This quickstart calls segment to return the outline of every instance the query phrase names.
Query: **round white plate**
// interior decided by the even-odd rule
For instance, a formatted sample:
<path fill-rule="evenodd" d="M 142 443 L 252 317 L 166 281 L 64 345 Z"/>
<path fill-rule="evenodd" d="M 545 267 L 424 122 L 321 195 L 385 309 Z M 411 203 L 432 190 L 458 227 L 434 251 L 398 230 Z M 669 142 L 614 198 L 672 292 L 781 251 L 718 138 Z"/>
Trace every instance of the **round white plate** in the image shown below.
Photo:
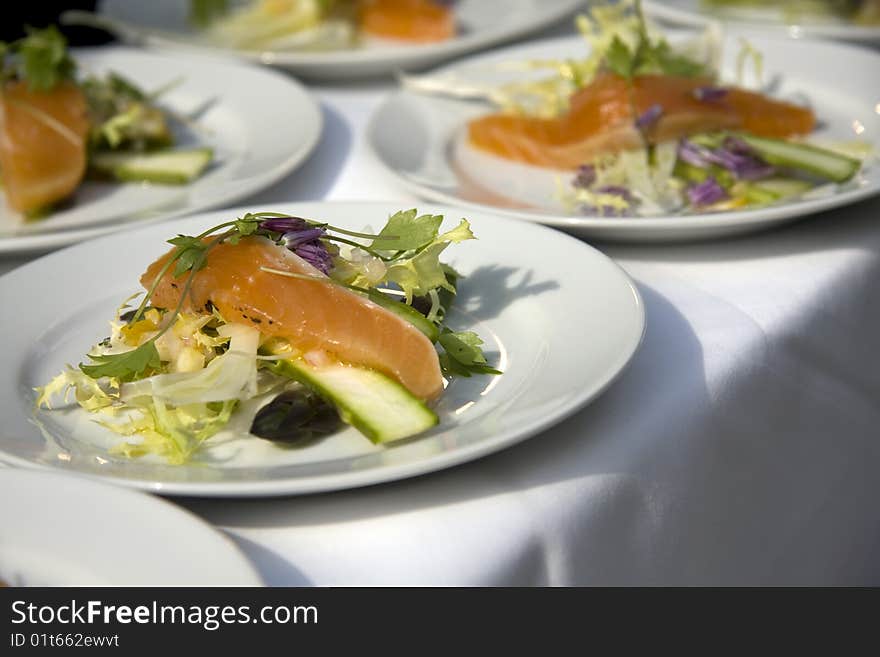
<path fill-rule="evenodd" d="M 0 417 L 5 418 L 0 438 L 0 459 L 18 465 L 48 467 L 92 475 L 163 494 L 226 496 L 293 494 L 340 489 L 388 481 L 429 472 L 471 460 L 521 441 L 561 420 L 601 392 L 625 366 L 639 345 L 644 326 L 643 308 L 638 293 L 624 272 L 598 251 L 563 233 L 526 223 L 510 222 L 484 212 L 466 213 L 478 238 L 448 250 L 449 263 L 463 273 L 456 310 L 449 323 L 458 330 L 474 329 L 483 337 L 489 361 L 505 374 L 454 379 L 438 403 L 439 425 L 425 434 L 385 447 L 375 446 L 350 427 L 304 449 L 286 449 L 247 434 L 249 418 L 212 438 L 213 446 L 203 450 L 199 459 L 185 466 L 171 466 L 155 459 L 127 460 L 111 456 L 105 449 L 119 438 L 92 422 L 84 410 L 34 412 L 34 387 L 45 383 L 66 365 L 83 361 L 85 351 L 108 332 L 108 322 L 121 301 L 137 290 L 140 273 L 165 249 L 164 240 L 178 232 L 193 234 L 245 211 L 229 210 L 86 242 L 30 263 L 0 278 L 0 306 L 21 312 L 4 312 L 0 325 L 5 344 L 0 353 Z M 381 226 L 401 205 L 385 203 L 310 203 L 266 208 L 319 219 L 350 229 Z M 431 207 L 431 213 L 444 213 L 449 227 L 462 216 L 461 211 Z"/>
<path fill-rule="evenodd" d="M 126 0 L 104 0 L 98 6 L 99 19 L 103 26 L 127 41 L 163 48 L 184 48 L 219 54 L 232 55 L 287 69 L 307 77 L 327 79 L 355 78 L 426 67 L 457 56 L 517 38 L 546 28 L 569 16 L 584 3 L 580 0 L 504 0 L 497 3 L 483 0 L 459 0 L 455 5 L 456 19 L 460 34 L 454 38 L 437 44 L 405 45 L 372 43 L 361 48 L 319 52 L 297 51 L 249 51 L 222 49 L 207 43 L 187 25 L 187 0 L 152 0 L 146 4 Z"/>
<path fill-rule="evenodd" d="M 376 160 L 405 187 L 425 198 L 475 209 L 488 209 L 509 217 L 548 224 L 594 238 L 612 240 L 677 240 L 714 238 L 761 229 L 809 214 L 848 204 L 880 192 L 880 167 L 874 165 L 829 195 L 744 211 L 634 218 L 606 218 L 569 215 L 558 197 L 558 185 L 568 185 L 573 174 L 515 163 L 471 147 L 465 140 L 466 122 L 493 110 L 484 102 L 421 94 L 404 88 L 392 95 L 377 109 L 368 126 L 367 139 Z M 813 105 L 821 123 L 817 138 L 852 140 L 858 138 L 880 146 L 880 100 L 876 80 L 880 65 L 880 54 L 842 44 L 763 39 L 750 39 L 764 55 L 765 82 L 771 86 L 775 96 Z M 580 38 L 564 38 L 505 49 L 448 66 L 427 75 L 494 84 L 511 79 L 511 72 L 499 72 L 497 63 L 544 58 L 562 58 L 585 53 L 585 44 Z M 724 52 L 726 79 L 734 79 L 735 60 L 739 47 L 736 35 L 726 37 Z"/>
<path fill-rule="evenodd" d="M 322 129 L 322 115 L 315 101 L 300 84 L 279 73 L 197 55 L 148 53 L 127 48 L 109 47 L 74 51 L 82 73 L 117 71 L 150 92 L 178 79 L 178 84 L 161 97 L 161 104 L 180 116 L 197 115 L 189 128 L 175 120 L 179 147 L 211 146 L 215 153 L 214 161 L 202 176 L 188 185 L 178 186 L 84 181 L 69 204 L 38 221 L 26 222 L 0 199 L 0 254 L 54 249 L 91 236 L 130 226 L 133 222 L 166 219 L 226 204 L 256 192 L 276 182 L 305 160 L 316 144 Z"/>
<path fill-rule="evenodd" d="M 261 586 L 262 582 L 256 571 L 231 540 L 197 517 L 160 498 L 76 476 L 57 473 L 0 468 L 0 497 L 5 501 L 0 507 L 0 581 L 13 586 Z"/>
<path fill-rule="evenodd" d="M 699 0 L 668 0 L 658 1 L 644 0 L 645 11 L 650 15 L 671 25 L 694 27 L 702 26 L 713 20 L 720 20 L 731 27 L 736 27 L 751 33 L 756 31 L 782 33 L 794 39 L 809 38 L 821 38 L 869 44 L 880 44 L 880 25 L 859 25 L 841 18 L 804 15 L 793 21 L 778 4 L 766 3 L 761 6 L 752 6 L 721 8 L 707 6 Z"/>

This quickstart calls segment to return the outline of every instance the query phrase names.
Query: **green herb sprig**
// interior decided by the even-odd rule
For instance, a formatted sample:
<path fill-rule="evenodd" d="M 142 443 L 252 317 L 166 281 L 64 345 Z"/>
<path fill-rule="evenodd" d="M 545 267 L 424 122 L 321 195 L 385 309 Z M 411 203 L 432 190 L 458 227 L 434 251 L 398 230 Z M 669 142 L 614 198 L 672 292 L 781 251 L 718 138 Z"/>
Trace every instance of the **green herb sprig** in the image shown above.
<path fill-rule="evenodd" d="M 24 80 L 32 91 L 50 91 L 63 81 L 73 79 L 76 72 L 76 64 L 68 52 L 66 39 L 54 25 L 43 29 L 26 28 L 26 36 L 10 43 L 0 42 L 0 58 L 2 65 L 0 76 L 4 82 L 14 79 Z"/>
<path fill-rule="evenodd" d="M 629 81 L 639 75 L 657 73 L 680 77 L 693 77 L 707 74 L 703 65 L 675 52 L 667 41 L 661 38 L 653 42 L 648 34 L 646 23 L 640 0 L 635 0 L 633 10 L 637 20 L 638 39 L 633 50 L 618 36 L 614 37 L 605 54 L 605 63 L 608 69 Z"/>

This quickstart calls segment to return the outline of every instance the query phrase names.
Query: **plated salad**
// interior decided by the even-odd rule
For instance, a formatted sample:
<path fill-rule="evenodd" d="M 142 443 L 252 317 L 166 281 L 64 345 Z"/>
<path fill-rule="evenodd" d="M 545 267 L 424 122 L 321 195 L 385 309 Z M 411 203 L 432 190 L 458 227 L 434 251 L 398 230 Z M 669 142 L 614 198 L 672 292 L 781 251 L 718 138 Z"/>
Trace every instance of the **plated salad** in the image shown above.
<path fill-rule="evenodd" d="M 343 422 L 352 425 L 374 443 L 384 444 L 422 433 L 440 421 L 431 406 L 442 393 L 448 377 L 499 374 L 487 361 L 479 335 L 447 327 L 448 312 L 454 301 L 459 274 L 439 259 L 448 246 L 475 238 L 466 219 L 449 231 L 441 231 L 443 216 L 417 213 L 415 209 L 394 213 L 378 233 L 356 233 L 310 219 L 269 212 L 249 213 L 192 236 L 179 235 L 167 241 L 174 247 L 150 265 L 141 278 L 145 293 L 134 308 L 128 298 L 111 322 L 111 334 L 90 349 L 86 363 L 67 369 L 38 391 L 36 406 L 48 408 L 71 397 L 100 424 L 121 437 L 111 452 L 131 457 L 153 454 L 177 464 L 186 461 L 235 417 L 247 416 L 252 436 L 301 446 L 337 431 Z"/>
<path fill-rule="evenodd" d="M 456 29 L 453 2 L 437 0 L 251 0 L 244 2 L 231 2 L 227 0 L 190 0 L 190 21 L 200 29 L 207 40 L 218 46 L 249 50 L 328 50 L 355 47 L 371 39 L 413 44 L 445 41 L 455 36 Z"/>
<path fill-rule="evenodd" d="M 843 184 L 856 176 L 871 151 L 863 144 L 820 146 L 807 142 L 820 120 L 810 108 L 721 80 L 718 69 L 720 35 L 712 28 L 692 42 L 675 47 L 647 26 L 638 1 L 594 6 L 590 15 L 578 17 L 578 25 L 592 49 L 585 59 L 527 62 L 525 69 L 552 69 L 553 76 L 508 84 L 487 94 L 500 110 L 468 121 L 466 139 L 469 147 L 511 161 L 558 171 L 564 181 L 559 195 L 570 212 L 593 216 L 644 216 L 721 211 L 761 206 L 795 198 L 823 186 Z M 760 77 L 761 55 L 745 43 L 739 58 L 741 78 L 753 64 Z"/>
<path fill-rule="evenodd" d="M 165 88 L 147 93 L 118 73 L 79 75 L 77 64 L 68 51 L 65 39 L 55 27 L 29 31 L 26 37 L 14 42 L 0 45 L 0 171 L 7 204 L 27 218 L 41 218 L 74 193 L 86 176 L 123 181 L 184 185 L 199 176 L 211 162 L 213 155 L 211 148 L 173 149 L 172 115 L 157 103 Z"/>

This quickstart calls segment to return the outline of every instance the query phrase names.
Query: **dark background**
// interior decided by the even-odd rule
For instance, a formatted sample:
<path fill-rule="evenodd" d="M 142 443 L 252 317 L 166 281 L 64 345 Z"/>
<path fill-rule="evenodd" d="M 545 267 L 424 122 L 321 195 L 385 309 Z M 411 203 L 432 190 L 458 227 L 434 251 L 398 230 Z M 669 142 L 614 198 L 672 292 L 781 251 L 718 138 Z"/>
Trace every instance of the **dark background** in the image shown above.
<path fill-rule="evenodd" d="M 65 11 L 71 9 L 94 11 L 96 0 L 82 1 L 70 0 L 64 1 L 30 0 L 4 0 L 0 23 L 0 41 L 11 41 L 23 36 L 25 24 L 35 27 L 45 27 L 50 24 L 58 24 L 58 17 Z M 83 27 L 64 26 L 59 24 L 58 26 L 68 39 L 71 45 L 93 45 L 105 43 L 112 40 L 112 36 L 101 30 Z"/>

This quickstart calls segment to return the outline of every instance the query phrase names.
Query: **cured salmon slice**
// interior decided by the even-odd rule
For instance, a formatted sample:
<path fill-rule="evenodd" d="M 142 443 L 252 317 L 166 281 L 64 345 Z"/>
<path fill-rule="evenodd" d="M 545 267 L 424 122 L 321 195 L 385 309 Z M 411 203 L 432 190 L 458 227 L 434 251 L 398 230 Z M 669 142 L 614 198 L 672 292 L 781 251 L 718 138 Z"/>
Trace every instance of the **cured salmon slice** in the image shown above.
<path fill-rule="evenodd" d="M 436 42 L 450 39 L 455 33 L 454 10 L 431 0 L 362 0 L 359 5 L 358 21 L 361 31 L 377 37 L 414 42 Z"/>
<path fill-rule="evenodd" d="M 183 310 L 203 312 L 214 306 L 228 322 L 251 324 L 266 336 L 287 338 L 296 349 L 304 353 L 317 351 L 326 353 L 344 363 L 368 367 L 394 378 L 416 396 L 424 400 L 434 399 L 442 392 L 443 384 L 437 353 L 429 339 L 411 324 L 389 311 L 327 279 L 321 272 L 295 254 L 263 237 L 245 237 L 237 244 L 221 243 L 208 252 L 206 266 L 194 275 L 188 298 L 184 300 Z M 174 309 L 179 302 L 186 276 L 175 279 L 170 272 L 160 280 L 150 302 L 160 308 Z M 173 250 L 153 263 L 141 277 L 141 284 L 149 290 Z M 263 267 L 324 279 L 306 280 L 263 271 Z"/>
<path fill-rule="evenodd" d="M 72 82 L 64 82 L 48 92 L 30 90 L 25 82 L 15 81 L 6 84 L 0 92 L 0 170 L 8 203 L 16 211 L 27 213 L 41 210 L 69 196 L 81 182 L 86 169 L 86 140 L 89 129 L 86 100 L 80 89 Z"/>
<path fill-rule="evenodd" d="M 815 117 L 811 110 L 741 89 L 729 88 L 716 100 L 701 100 L 699 90 L 712 84 L 706 79 L 650 75 L 636 76 L 631 87 L 623 77 L 606 73 L 573 95 L 568 112 L 557 118 L 547 119 L 498 114 L 481 117 L 468 124 L 468 137 L 471 144 L 505 158 L 551 168 L 574 169 L 603 154 L 639 148 L 644 144 L 635 120 L 656 105 L 660 108 L 659 117 L 643 130 L 649 143 L 658 143 L 702 132 L 729 129 L 743 130 L 758 136 L 778 138 L 807 134 L 815 128 Z"/>

